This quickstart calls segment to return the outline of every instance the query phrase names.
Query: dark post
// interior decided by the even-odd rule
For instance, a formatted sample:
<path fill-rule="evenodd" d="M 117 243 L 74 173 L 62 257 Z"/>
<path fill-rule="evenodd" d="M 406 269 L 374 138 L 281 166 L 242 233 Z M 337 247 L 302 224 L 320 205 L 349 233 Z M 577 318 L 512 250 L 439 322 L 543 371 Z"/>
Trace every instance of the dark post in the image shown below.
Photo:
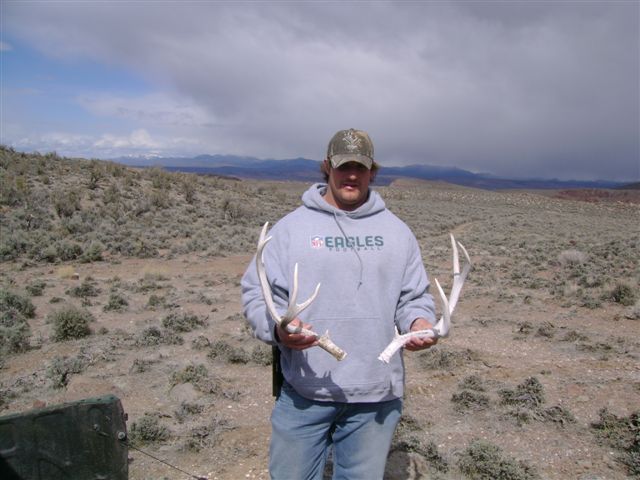
<path fill-rule="evenodd" d="M 0 417 L 0 478 L 22 480 L 82 480 L 97 479 L 128 480 L 126 416 L 119 399 L 112 395 L 102 397 L 91 398 L 11 415 Z"/>

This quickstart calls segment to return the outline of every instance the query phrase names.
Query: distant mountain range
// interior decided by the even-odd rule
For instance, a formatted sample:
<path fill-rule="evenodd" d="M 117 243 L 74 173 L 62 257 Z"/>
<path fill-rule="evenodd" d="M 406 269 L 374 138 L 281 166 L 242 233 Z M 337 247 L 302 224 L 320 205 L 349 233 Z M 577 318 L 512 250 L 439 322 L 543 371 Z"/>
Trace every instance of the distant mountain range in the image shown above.
<path fill-rule="evenodd" d="M 308 182 L 321 181 L 320 162 L 303 158 L 277 160 L 273 159 L 263 160 L 252 157 L 246 157 L 227 155 L 202 155 L 191 158 L 153 157 L 122 157 L 111 160 L 131 166 L 145 167 L 160 166 L 169 171 L 215 175 L 248 179 L 301 181 Z M 403 167 L 382 167 L 376 179 L 376 185 L 387 185 L 397 178 L 413 178 L 448 182 L 454 184 L 492 190 L 505 189 L 557 189 L 580 188 L 606 188 L 615 189 L 628 187 L 625 183 L 609 181 L 582 181 L 547 179 L 514 179 L 502 178 L 489 174 L 472 172 L 458 168 L 427 165 L 412 165 Z M 632 188 L 632 184 L 627 184 Z"/>

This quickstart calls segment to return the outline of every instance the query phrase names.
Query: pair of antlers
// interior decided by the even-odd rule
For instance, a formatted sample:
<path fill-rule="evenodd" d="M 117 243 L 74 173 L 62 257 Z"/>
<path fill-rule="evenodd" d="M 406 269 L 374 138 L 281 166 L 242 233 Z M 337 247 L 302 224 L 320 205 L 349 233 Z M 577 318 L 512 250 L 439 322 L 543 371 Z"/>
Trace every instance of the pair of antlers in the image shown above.
<path fill-rule="evenodd" d="M 298 263 L 294 267 L 293 287 L 290 293 L 288 308 L 283 316 L 279 315 L 275 306 L 270 285 L 265 270 L 263 255 L 264 249 L 271 238 L 266 236 L 269 223 L 263 225 L 258 244 L 256 258 L 256 265 L 263 296 L 269 313 L 275 322 L 289 333 L 296 333 L 316 337 L 318 345 L 340 361 L 346 357 L 346 352 L 332 342 L 327 331 L 322 337 L 317 333 L 299 326 L 294 326 L 290 323 L 306 308 L 314 301 L 319 291 L 320 283 L 316 286 L 315 291 L 309 299 L 300 304 L 296 304 L 298 289 Z M 395 338 L 377 358 L 387 364 L 393 355 L 412 338 L 418 337 L 425 338 L 442 338 L 448 336 L 451 323 L 451 318 L 464 284 L 466 278 L 471 268 L 471 260 L 464 246 L 455 240 L 454 236 L 450 234 L 453 252 L 453 285 L 448 299 L 445 294 L 437 279 L 434 280 L 443 304 L 443 315 L 432 329 L 411 332 L 403 335 L 396 334 Z M 460 272 L 458 246 L 462 251 L 466 260 L 464 267 Z"/>

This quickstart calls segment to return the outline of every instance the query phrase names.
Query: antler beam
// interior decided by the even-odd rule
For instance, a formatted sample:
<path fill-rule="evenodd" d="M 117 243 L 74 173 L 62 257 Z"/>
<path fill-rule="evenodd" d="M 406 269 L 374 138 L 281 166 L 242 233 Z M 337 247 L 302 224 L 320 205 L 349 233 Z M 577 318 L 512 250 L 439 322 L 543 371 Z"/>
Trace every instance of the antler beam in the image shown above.
<path fill-rule="evenodd" d="M 391 357 L 412 338 L 444 338 L 448 336 L 451 324 L 451 317 L 457 303 L 466 278 L 471 268 L 471 261 L 466 249 L 461 243 L 457 242 L 452 234 L 450 235 L 453 252 L 453 285 L 448 299 L 437 279 L 434 280 L 442 301 L 442 305 L 443 315 L 434 327 L 430 329 L 412 332 L 402 335 L 397 334 L 394 339 L 377 358 L 386 363 L 390 362 Z M 467 260 L 461 273 L 460 270 L 458 248 L 459 246 Z"/>
<path fill-rule="evenodd" d="M 296 303 L 298 288 L 298 264 L 296 263 L 294 267 L 294 271 L 293 286 L 290 295 L 288 308 L 284 316 L 279 315 L 274 303 L 271 290 L 265 269 L 263 254 L 264 248 L 271 238 L 266 236 L 269 223 L 267 221 L 263 227 L 260 236 L 257 249 L 256 260 L 256 265 L 259 279 L 263 295 L 268 312 L 277 324 L 288 332 L 311 336 L 315 337 L 319 341 L 317 345 L 325 350 L 338 360 L 343 360 L 347 354 L 330 340 L 328 330 L 322 337 L 317 333 L 299 326 L 295 328 L 290 322 L 299 316 L 298 315 L 314 301 L 320 288 L 320 284 L 318 284 L 312 296 L 307 300 L 300 304 Z"/>

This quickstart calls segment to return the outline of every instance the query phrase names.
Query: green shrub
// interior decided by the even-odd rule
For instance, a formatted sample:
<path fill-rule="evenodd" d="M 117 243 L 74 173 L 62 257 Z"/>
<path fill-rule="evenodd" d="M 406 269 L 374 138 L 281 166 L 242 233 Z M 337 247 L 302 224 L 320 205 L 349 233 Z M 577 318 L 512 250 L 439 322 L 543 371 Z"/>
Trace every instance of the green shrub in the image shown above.
<path fill-rule="evenodd" d="M 140 333 L 138 338 L 136 341 L 136 345 L 141 346 L 152 346 L 159 345 L 164 343 L 163 338 L 163 332 L 157 327 L 152 326 L 147 328 L 146 328 Z"/>
<path fill-rule="evenodd" d="M 529 377 L 522 383 L 517 386 L 515 390 L 509 389 L 503 389 L 498 392 L 501 398 L 501 403 L 505 405 L 513 405 L 531 408 L 535 408 L 545 403 L 544 390 L 542 385 L 536 377 Z"/>
<path fill-rule="evenodd" d="M 18 178 L 6 174 L 0 175 L 0 204 L 4 205 L 13 206 L 19 205 L 23 200 L 23 196 L 18 186 Z"/>
<path fill-rule="evenodd" d="M 134 177 L 137 178 L 139 173 L 128 171 L 123 165 L 116 163 L 107 161 L 102 163 L 104 166 L 106 173 L 116 178 L 121 177 L 127 175 L 132 178 Z"/>
<path fill-rule="evenodd" d="M 459 388 L 466 390 L 470 390 L 477 391 L 481 392 L 485 390 L 482 379 L 477 375 L 473 374 L 465 377 L 459 384 Z"/>
<path fill-rule="evenodd" d="M 196 315 L 184 313 L 180 314 L 176 313 L 171 313 L 162 320 L 162 326 L 167 329 L 174 332 L 188 332 L 198 327 L 204 326 L 206 322 Z"/>
<path fill-rule="evenodd" d="M 580 306 L 591 309 L 596 309 L 601 307 L 602 305 L 601 300 L 590 295 L 584 294 L 583 294 L 581 298 Z"/>
<path fill-rule="evenodd" d="M 155 290 L 162 289 L 164 286 L 158 282 L 166 281 L 171 280 L 163 274 L 157 273 L 146 273 L 143 277 L 139 279 L 135 287 L 136 292 L 141 293 L 146 293 Z"/>
<path fill-rule="evenodd" d="M 116 292 L 112 292 L 109 296 L 108 302 L 103 308 L 104 311 L 115 311 L 120 312 L 124 311 L 129 304 L 127 300 L 120 294 Z"/>
<path fill-rule="evenodd" d="M 226 358 L 226 362 L 233 364 L 247 364 L 250 360 L 250 355 L 243 349 L 233 349 L 230 353 Z"/>
<path fill-rule="evenodd" d="M 271 347 L 263 343 L 259 343 L 252 350 L 250 358 L 251 362 L 255 363 L 259 365 L 267 366 L 271 365 L 273 360 L 273 356 Z"/>
<path fill-rule="evenodd" d="M 418 359 L 423 368 L 438 370 L 450 370 L 478 360 L 478 354 L 470 349 L 466 349 L 458 351 L 438 346 L 438 348 L 431 348 L 419 354 Z"/>
<path fill-rule="evenodd" d="M 196 350 L 203 350 L 210 347 L 211 343 L 207 337 L 203 335 L 199 335 L 199 336 L 192 340 L 192 348 Z"/>
<path fill-rule="evenodd" d="M 42 250 L 37 253 L 36 259 L 42 261 L 48 262 L 49 263 L 53 263 L 57 260 L 58 256 L 58 251 L 55 245 L 49 245 Z"/>
<path fill-rule="evenodd" d="M 52 201 L 55 211 L 60 218 L 67 217 L 71 217 L 75 212 L 80 210 L 80 194 L 75 190 L 65 190 L 67 191 L 57 190 L 52 195 Z"/>
<path fill-rule="evenodd" d="M 185 198 L 185 201 L 189 204 L 194 204 L 196 197 L 195 176 L 186 176 L 186 175 L 182 177 L 180 185 L 180 189 Z"/>
<path fill-rule="evenodd" d="M 216 415 L 210 423 L 206 425 L 201 425 L 194 428 L 189 432 L 189 436 L 186 440 L 184 445 L 182 448 L 187 451 L 198 452 L 204 449 L 211 449 L 219 440 L 220 434 L 234 428 L 227 419 L 220 418 Z"/>
<path fill-rule="evenodd" d="M 164 344 L 165 345 L 180 345 L 184 343 L 184 339 L 174 332 L 167 331 L 163 331 L 157 327 L 152 326 L 143 330 L 136 341 L 136 346 L 155 346 Z"/>
<path fill-rule="evenodd" d="M 206 367 L 202 364 L 194 365 L 192 364 L 187 366 L 181 371 L 172 373 L 170 382 L 172 387 L 178 384 L 185 383 L 190 383 L 198 390 L 204 393 L 210 393 L 215 394 L 220 393 L 221 389 L 220 383 L 217 379 L 210 376 Z"/>
<path fill-rule="evenodd" d="M 158 256 L 159 254 L 157 247 L 152 244 L 149 240 L 139 237 L 131 240 L 130 238 L 124 239 L 117 244 L 117 249 L 122 255 L 140 258 L 153 258 Z"/>
<path fill-rule="evenodd" d="M 213 359 L 220 359 L 227 363 L 240 364 L 245 364 L 249 362 L 250 358 L 248 354 L 240 347 L 235 348 L 233 347 L 223 340 L 217 340 L 212 343 L 208 354 L 208 358 Z"/>
<path fill-rule="evenodd" d="M 121 199 L 121 194 L 116 184 L 110 184 L 104 191 L 102 199 L 105 205 L 112 204 L 117 204 Z"/>
<path fill-rule="evenodd" d="M 396 451 L 411 452 L 419 455 L 431 466 L 436 470 L 444 473 L 449 470 L 449 464 L 445 459 L 438 451 L 437 445 L 432 441 L 425 444 L 417 435 L 410 435 L 392 446 L 393 450 Z"/>
<path fill-rule="evenodd" d="M 610 293 L 609 297 L 613 302 L 618 303 L 624 306 L 631 306 L 635 304 L 636 298 L 636 294 L 632 288 L 628 285 L 623 283 L 618 283 Z"/>
<path fill-rule="evenodd" d="M 33 318 L 35 315 L 35 307 L 29 298 L 2 288 L 0 290 L 0 312 L 2 312 L 14 309 L 21 313 L 25 318 Z"/>
<path fill-rule="evenodd" d="M 31 334 L 30 327 L 23 314 L 13 308 L 0 311 L 0 356 L 10 353 L 14 353 L 26 351 L 29 347 L 29 338 Z"/>
<path fill-rule="evenodd" d="M 237 200 L 225 199 L 223 202 L 222 208 L 224 219 L 229 222 L 234 224 L 237 223 L 242 223 L 248 221 L 251 215 L 249 209 L 243 205 Z"/>
<path fill-rule="evenodd" d="M 30 295 L 34 296 L 42 296 L 43 292 L 47 285 L 47 283 L 43 280 L 32 280 L 25 288 Z"/>
<path fill-rule="evenodd" d="M 198 404 L 185 402 L 183 401 L 180 405 L 179 409 L 174 412 L 175 417 L 179 423 L 183 423 L 187 417 L 199 414 L 203 412 L 204 408 L 203 406 Z"/>
<path fill-rule="evenodd" d="M 168 428 L 160 424 L 158 415 L 146 412 L 138 421 L 133 423 L 129 432 L 129 441 L 135 445 L 144 445 L 149 443 L 162 442 L 167 440 L 170 436 Z"/>
<path fill-rule="evenodd" d="M 539 327 L 538 328 L 536 334 L 536 336 L 546 337 L 547 338 L 551 338 L 555 335 L 556 329 L 555 325 L 552 323 L 548 321 L 543 321 Z"/>
<path fill-rule="evenodd" d="M 204 364 L 199 364 L 197 365 L 190 365 L 186 366 L 183 370 L 178 372 L 174 372 L 171 377 L 171 385 L 174 386 L 178 384 L 187 383 L 191 383 L 195 385 L 199 382 L 208 377 L 208 371 Z"/>
<path fill-rule="evenodd" d="M 55 341 L 62 341 L 70 339 L 76 339 L 88 336 L 91 332 L 89 325 L 94 319 L 93 315 L 87 310 L 83 308 L 79 308 L 72 305 L 67 305 L 50 313 L 47 317 L 47 323 L 53 323 L 53 332 L 52 339 Z"/>
<path fill-rule="evenodd" d="M 480 440 L 474 440 L 462 453 L 457 464 L 461 472 L 472 480 L 532 480 L 540 478 L 535 470 L 530 466 L 524 462 L 509 458 L 504 456 L 500 448 L 488 442 Z"/>
<path fill-rule="evenodd" d="M 82 255 L 83 251 L 81 246 L 76 243 L 63 240 L 56 243 L 56 253 L 58 258 L 63 261 L 67 261 L 74 260 L 78 258 Z"/>
<path fill-rule="evenodd" d="M 226 341 L 222 340 L 215 340 L 211 345 L 210 351 L 209 351 L 207 356 L 211 359 L 220 358 L 225 359 L 232 353 L 233 349 Z"/>
<path fill-rule="evenodd" d="M 87 186 L 90 190 L 94 190 L 98 187 L 99 183 L 104 177 L 104 172 L 99 161 L 95 160 L 92 160 L 90 170 L 89 168 L 89 173 L 88 177 Z"/>
<path fill-rule="evenodd" d="M 14 260 L 27 251 L 28 243 L 23 233 L 24 232 L 13 232 L 9 233 L 3 230 L 3 234 L 0 237 L 0 261 Z"/>
<path fill-rule="evenodd" d="M 151 294 L 148 299 L 146 306 L 147 309 L 155 310 L 157 308 L 164 308 L 166 305 L 166 298 L 155 294 Z"/>
<path fill-rule="evenodd" d="M 150 193 L 148 198 L 152 206 L 156 207 L 156 209 L 168 209 L 171 205 L 171 201 L 170 196 L 168 191 L 164 190 L 155 190 Z"/>
<path fill-rule="evenodd" d="M 130 368 L 130 373 L 142 373 L 148 370 L 148 368 L 153 362 L 150 360 L 140 359 L 136 358 L 133 362 L 131 367 Z"/>
<path fill-rule="evenodd" d="M 79 259 L 84 263 L 88 263 L 102 261 L 103 259 L 103 253 L 105 250 L 105 246 L 101 242 L 97 241 L 93 241 L 85 248 L 82 255 Z"/>
<path fill-rule="evenodd" d="M 599 421 L 591 424 L 595 434 L 600 441 L 607 444 L 612 448 L 618 450 L 617 460 L 627 467 L 628 473 L 635 477 L 640 477 L 640 411 L 636 411 L 632 413 L 627 417 L 619 417 L 609 412 L 607 408 L 604 408 L 599 411 Z"/>
<path fill-rule="evenodd" d="M 92 212 L 76 212 L 70 217 L 65 217 L 60 220 L 61 227 L 71 236 L 76 236 L 88 233 L 95 230 L 97 222 Z"/>
<path fill-rule="evenodd" d="M 172 181 L 172 177 L 171 173 L 164 170 L 160 167 L 153 167 L 148 170 L 149 176 L 151 180 L 153 188 L 166 191 L 170 190 Z"/>
<path fill-rule="evenodd" d="M 54 357 L 51 363 L 47 366 L 46 377 L 50 379 L 54 388 L 58 389 L 66 387 L 71 375 L 81 373 L 85 370 L 88 364 L 87 360 L 83 357 L 68 358 L 66 357 Z"/>
<path fill-rule="evenodd" d="M 488 408 L 489 404 L 489 397 L 482 393 L 470 390 L 464 390 L 458 393 L 454 393 L 451 400 L 454 405 L 454 409 L 458 412 L 465 412 L 469 410 L 480 410 Z"/>
<path fill-rule="evenodd" d="M 569 342 L 583 341 L 587 341 L 589 338 L 585 335 L 575 330 L 570 330 L 565 333 L 565 335 L 559 340 Z"/>
<path fill-rule="evenodd" d="M 401 417 L 395 432 L 394 433 L 394 438 L 400 439 L 405 437 L 411 434 L 419 432 L 424 431 L 424 428 L 419 421 L 419 420 L 412 416 L 405 414 L 404 413 Z"/>
<path fill-rule="evenodd" d="M 566 408 L 562 406 L 557 405 L 545 409 L 538 414 L 538 418 L 539 420 L 551 422 L 559 424 L 563 426 L 569 423 L 575 423 L 576 420 L 573 414 Z"/>
<path fill-rule="evenodd" d="M 87 278 L 78 286 L 68 289 L 65 293 L 71 296 L 80 298 L 95 297 L 100 294 L 100 289 L 96 287 L 95 282 L 88 278 Z"/>
<path fill-rule="evenodd" d="M 576 250 L 566 250 L 561 252 L 558 256 L 558 261 L 562 267 L 569 266 L 578 266 L 582 265 L 586 263 L 587 257 L 583 252 Z"/>

